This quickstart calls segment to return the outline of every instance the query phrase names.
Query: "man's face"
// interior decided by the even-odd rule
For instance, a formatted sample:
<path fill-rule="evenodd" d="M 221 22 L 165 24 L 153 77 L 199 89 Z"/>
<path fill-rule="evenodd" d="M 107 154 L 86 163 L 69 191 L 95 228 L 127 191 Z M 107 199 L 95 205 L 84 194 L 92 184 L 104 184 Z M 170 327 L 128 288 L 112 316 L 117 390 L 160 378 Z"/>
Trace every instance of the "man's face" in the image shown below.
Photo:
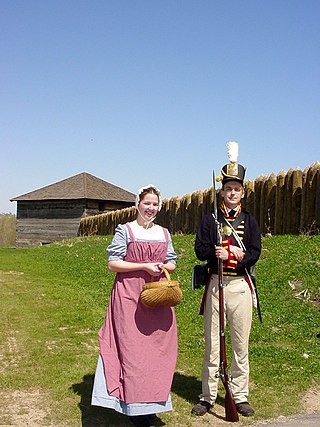
<path fill-rule="evenodd" d="M 221 194 L 225 204 L 228 208 L 232 209 L 236 207 L 240 204 L 241 200 L 244 196 L 244 189 L 241 183 L 237 181 L 228 181 L 228 182 L 224 184 L 221 190 Z"/>

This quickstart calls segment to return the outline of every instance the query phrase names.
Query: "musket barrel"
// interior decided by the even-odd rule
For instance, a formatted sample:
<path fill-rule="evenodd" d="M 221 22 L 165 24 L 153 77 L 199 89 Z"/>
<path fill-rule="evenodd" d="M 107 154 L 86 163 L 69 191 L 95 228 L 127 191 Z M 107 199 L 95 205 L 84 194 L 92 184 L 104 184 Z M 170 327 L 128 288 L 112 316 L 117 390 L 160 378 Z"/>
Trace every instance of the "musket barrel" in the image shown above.
<path fill-rule="evenodd" d="M 238 414 L 231 390 L 227 369 L 227 361 L 225 337 L 224 303 L 223 274 L 223 266 L 222 259 L 218 257 L 218 276 L 219 298 L 219 310 L 220 348 L 220 376 L 225 388 L 226 393 L 225 398 L 225 407 L 226 421 L 235 422 L 239 420 Z M 214 202 L 214 217 L 216 225 L 217 235 L 217 245 L 221 247 L 222 241 L 221 230 L 221 226 L 218 220 L 217 196 L 215 188 L 215 175 L 213 170 L 213 180 Z"/>

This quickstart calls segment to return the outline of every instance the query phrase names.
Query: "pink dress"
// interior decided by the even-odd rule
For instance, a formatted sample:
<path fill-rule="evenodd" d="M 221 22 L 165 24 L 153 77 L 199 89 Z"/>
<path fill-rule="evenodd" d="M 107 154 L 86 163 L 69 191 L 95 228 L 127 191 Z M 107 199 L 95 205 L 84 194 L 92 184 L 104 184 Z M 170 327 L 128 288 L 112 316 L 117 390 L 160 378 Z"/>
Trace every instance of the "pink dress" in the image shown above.
<path fill-rule="evenodd" d="M 144 283 L 150 281 L 150 275 L 144 271 L 135 272 L 117 273 L 111 295 L 104 324 L 99 332 L 100 353 L 103 363 L 107 389 L 108 393 L 126 404 L 141 402 L 147 403 L 156 402 L 166 402 L 169 395 L 177 359 L 178 343 L 176 322 L 174 308 L 168 307 L 146 308 L 139 299 Z M 127 223 L 131 241 L 128 245 L 124 260 L 132 262 L 164 262 L 168 245 L 168 231 L 164 228 L 165 242 L 151 241 L 136 241 L 129 225 Z M 166 280 L 161 275 L 160 280 Z"/>

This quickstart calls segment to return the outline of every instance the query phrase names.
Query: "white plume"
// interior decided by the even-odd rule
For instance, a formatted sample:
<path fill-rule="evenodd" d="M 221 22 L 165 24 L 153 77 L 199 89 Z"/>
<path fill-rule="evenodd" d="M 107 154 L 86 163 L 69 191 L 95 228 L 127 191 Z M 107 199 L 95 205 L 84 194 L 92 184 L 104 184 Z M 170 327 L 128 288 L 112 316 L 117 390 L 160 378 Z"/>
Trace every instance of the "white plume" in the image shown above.
<path fill-rule="evenodd" d="M 239 150 L 239 146 L 237 142 L 233 141 L 231 141 L 226 144 L 227 146 L 227 152 L 229 160 L 232 163 L 237 163 Z"/>

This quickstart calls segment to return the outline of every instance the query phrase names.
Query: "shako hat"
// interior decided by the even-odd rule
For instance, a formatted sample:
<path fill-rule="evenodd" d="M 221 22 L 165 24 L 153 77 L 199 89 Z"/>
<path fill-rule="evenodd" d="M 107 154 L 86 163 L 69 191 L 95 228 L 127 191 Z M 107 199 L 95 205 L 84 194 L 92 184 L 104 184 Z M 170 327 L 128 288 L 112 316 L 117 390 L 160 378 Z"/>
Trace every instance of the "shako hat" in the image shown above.
<path fill-rule="evenodd" d="M 216 178 L 217 183 L 218 182 L 222 181 L 222 185 L 229 181 L 234 180 L 239 182 L 243 184 L 246 169 L 242 165 L 237 163 L 238 157 L 239 148 L 239 144 L 235 141 L 231 141 L 226 144 L 227 148 L 227 152 L 229 160 L 229 163 L 223 166 L 221 170 L 221 175 Z"/>

